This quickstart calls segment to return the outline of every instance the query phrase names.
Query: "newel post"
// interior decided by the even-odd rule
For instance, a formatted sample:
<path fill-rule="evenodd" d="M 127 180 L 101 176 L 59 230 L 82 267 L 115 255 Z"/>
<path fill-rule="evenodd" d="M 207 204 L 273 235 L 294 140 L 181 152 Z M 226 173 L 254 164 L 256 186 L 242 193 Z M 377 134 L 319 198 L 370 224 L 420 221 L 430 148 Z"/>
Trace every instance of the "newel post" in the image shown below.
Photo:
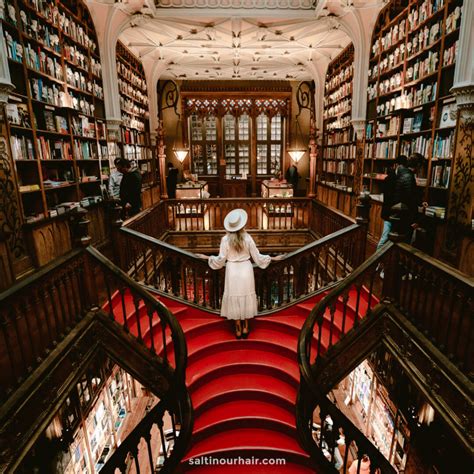
<path fill-rule="evenodd" d="M 122 206 L 116 201 L 111 201 L 110 206 L 110 216 L 111 234 L 114 260 L 116 264 L 123 268 L 122 264 L 124 263 L 124 253 L 125 249 L 123 248 L 121 236 L 120 231 L 123 221 L 121 217 L 122 213 Z"/>
<path fill-rule="evenodd" d="M 80 206 L 76 211 L 72 213 L 70 218 L 71 222 L 71 229 L 73 238 L 73 242 L 75 247 L 87 247 L 91 242 L 91 236 L 89 235 L 88 228 L 90 221 L 87 217 L 88 211 Z"/>
<path fill-rule="evenodd" d="M 361 264 L 365 261 L 366 254 L 367 238 L 370 216 L 371 200 L 369 191 L 365 189 L 361 191 L 358 197 L 358 202 L 356 206 L 356 222 L 361 228 L 359 246 L 357 258 L 355 263 L 357 266 Z"/>

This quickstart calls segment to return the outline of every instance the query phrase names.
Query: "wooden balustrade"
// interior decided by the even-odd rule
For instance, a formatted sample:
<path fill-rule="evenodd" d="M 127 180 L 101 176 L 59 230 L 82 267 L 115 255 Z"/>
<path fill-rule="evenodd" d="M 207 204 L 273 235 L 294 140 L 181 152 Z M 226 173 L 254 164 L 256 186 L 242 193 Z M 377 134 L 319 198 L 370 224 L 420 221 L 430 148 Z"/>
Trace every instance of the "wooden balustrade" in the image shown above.
<path fill-rule="evenodd" d="M 434 259 L 406 244 L 398 244 L 392 254 L 390 263 L 385 271 L 384 293 L 417 328 L 422 332 L 453 362 L 466 374 L 472 374 L 474 367 L 474 348 L 471 343 L 473 334 L 474 294 L 474 282 L 458 271 Z"/>
<path fill-rule="evenodd" d="M 82 250 L 76 250 L 48 265 L 0 295 L 0 322 L 1 326 L 0 341 L 0 397 L 5 398 L 24 380 L 74 327 L 88 311 L 102 308 L 129 333 L 130 325 L 134 326 L 134 335 L 157 355 L 165 346 L 166 337 L 173 340 L 173 360 L 168 359 L 166 350 L 160 353 L 164 365 L 172 371 L 177 379 L 183 380 L 186 361 L 186 346 L 181 327 L 168 309 L 155 299 L 140 285 L 131 279 L 121 270 L 92 247 Z M 127 308 L 126 300 L 134 300 L 134 309 Z M 145 338 L 153 333 L 161 337 Z"/>
<path fill-rule="evenodd" d="M 223 224 L 226 215 L 235 208 L 243 208 L 248 214 L 247 230 L 283 230 L 310 229 L 320 236 L 325 236 L 352 225 L 355 221 L 332 209 L 328 208 L 318 201 L 307 198 L 243 198 L 221 199 L 213 198 L 211 199 L 176 199 L 163 201 L 126 221 L 123 226 L 159 239 L 169 231 L 199 231 L 206 230 L 217 231 L 224 230 Z"/>
<path fill-rule="evenodd" d="M 382 472 L 395 472 L 386 459 L 367 439 L 328 399 L 320 384 L 316 375 L 326 373 L 330 363 L 336 364 L 338 344 L 344 345 L 346 333 L 357 329 L 363 317 L 370 320 L 381 315 L 391 303 L 400 309 L 400 315 L 407 319 L 432 342 L 442 354 L 456 364 L 459 370 L 469 377 L 472 373 L 473 356 L 472 351 L 473 281 L 455 270 L 433 259 L 405 244 L 395 244 L 390 242 L 366 261 L 315 306 L 303 326 L 298 343 L 298 356 L 302 380 L 299 393 L 297 411 L 297 423 L 302 441 L 306 449 L 331 472 L 337 472 L 334 467 L 335 446 L 330 444 L 333 435 L 325 439 L 324 425 L 316 437 L 313 431 L 313 416 L 318 413 L 323 425 L 328 414 L 334 422 L 332 432 L 344 433 L 347 447 L 350 443 L 355 443 L 359 459 L 364 454 L 369 454 L 372 469 L 380 468 Z M 378 280 L 383 270 L 383 289 L 375 292 Z M 337 329 L 338 337 L 333 335 L 336 311 L 339 316 Z M 381 306 L 374 312 L 375 301 L 381 301 Z M 341 470 L 347 471 L 347 455 Z"/>
<path fill-rule="evenodd" d="M 353 225 L 309 244 L 286 255 L 282 261 L 276 262 L 264 270 L 256 268 L 256 291 L 260 311 L 274 309 L 293 302 L 297 298 L 313 294 L 335 283 L 349 274 L 354 265 L 359 263 L 359 246 L 355 244 L 361 237 L 362 228 L 353 223 Z M 206 261 L 201 260 L 191 253 L 167 243 L 142 234 L 132 229 L 122 228 L 123 239 L 124 270 L 133 278 L 158 291 L 218 311 L 220 307 L 224 286 L 224 270 L 215 271 L 210 269 Z"/>

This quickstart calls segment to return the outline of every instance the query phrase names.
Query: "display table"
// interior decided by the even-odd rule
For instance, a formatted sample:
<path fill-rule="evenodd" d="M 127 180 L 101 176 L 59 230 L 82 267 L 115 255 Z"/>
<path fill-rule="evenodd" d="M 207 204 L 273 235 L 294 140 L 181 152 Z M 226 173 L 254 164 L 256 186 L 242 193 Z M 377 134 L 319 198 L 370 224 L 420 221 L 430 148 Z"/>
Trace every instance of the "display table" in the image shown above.
<path fill-rule="evenodd" d="M 176 199 L 203 199 L 204 197 L 203 193 L 208 191 L 207 181 L 198 181 L 194 182 L 189 180 L 188 182 L 177 184 L 176 189 Z"/>
<path fill-rule="evenodd" d="M 266 198 L 281 197 L 293 197 L 293 187 L 289 183 L 276 180 L 263 180 L 261 187 L 261 193 L 262 197 Z"/>
<path fill-rule="evenodd" d="M 176 188 L 176 200 L 191 200 L 195 199 L 199 200 L 209 197 L 207 182 L 205 181 L 189 181 L 185 183 L 178 184 Z M 202 216 L 205 210 L 205 206 L 201 204 L 181 203 L 177 207 L 176 214 L 182 216 L 184 215 L 189 216 Z"/>
<path fill-rule="evenodd" d="M 293 187 L 288 183 L 275 180 L 264 180 L 261 187 L 262 193 L 262 197 L 267 198 L 288 198 L 293 197 Z M 264 204 L 264 212 L 270 217 L 287 217 L 292 216 L 293 213 L 291 204 L 283 203 L 276 203 L 274 204 Z"/>

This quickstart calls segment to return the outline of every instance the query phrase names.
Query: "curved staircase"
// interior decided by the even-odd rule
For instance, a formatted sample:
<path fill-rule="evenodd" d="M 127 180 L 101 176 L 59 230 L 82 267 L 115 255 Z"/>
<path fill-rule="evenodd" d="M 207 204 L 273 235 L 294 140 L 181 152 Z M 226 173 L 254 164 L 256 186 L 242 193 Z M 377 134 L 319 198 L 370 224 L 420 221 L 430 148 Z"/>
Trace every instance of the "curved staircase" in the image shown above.
<path fill-rule="evenodd" d="M 188 349 L 188 358 L 186 382 L 194 406 L 194 428 L 190 449 L 181 464 L 180 471 L 198 473 L 302 473 L 315 473 L 308 454 L 299 446 L 296 428 L 295 408 L 299 377 L 297 358 L 297 341 L 302 326 L 311 309 L 325 294 L 320 294 L 311 298 L 271 314 L 257 317 L 251 321 L 251 331 L 248 339 L 237 340 L 233 333 L 233 324 L 213 313 L 161 296 L 156 296 L 175 315 L 182 327 L 186 337 Z M 332 317 L 328 309 L 321 336 L 322 348 L 327 347 L 331 340 L 333 345 L 339 338 L 341 331 L 339 314 L 342 310 L 342 302 Z M 359 314 L 364 314 L 368 302 L 363 298 L 358 299 L 355 291 L 349 298 L 346 314 L 345 333 L 353 323 L 357 306 Z M 126 298 L 125 314 L 133 314 L 134 306 L 130 298 Z M 170 339 L 165 351 L 170 359 L 174 358 Z M 155 348 L 163 355 L 163 347 L 156 346 L 162 338 L 154 337 Z M 151 345 L 150 331 L 142 336 L 146 344 Z M 136 322 L 130 320 L 129 325 L 130 333 L 135 333 Z M 317 333 L 313 339 L 313 344 L 317 344 Z"/>

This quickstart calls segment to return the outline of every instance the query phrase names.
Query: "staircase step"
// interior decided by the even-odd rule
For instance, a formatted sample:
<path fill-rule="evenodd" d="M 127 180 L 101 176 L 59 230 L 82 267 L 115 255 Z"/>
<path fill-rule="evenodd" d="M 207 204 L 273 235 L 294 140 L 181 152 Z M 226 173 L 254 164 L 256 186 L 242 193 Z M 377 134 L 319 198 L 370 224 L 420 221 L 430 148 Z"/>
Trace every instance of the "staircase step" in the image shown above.
<path fill-rule="evenodd" d="M 200 416 L 196 416 L 194 424 L 194 431 L 197 432 L 228 420 L 260 419 L 277 421 L 288 425 L 295 428 L 295 418 L 294 413 L 274 403 L 263 400 L 244 400 L 238 399 L 219 404 L 202 413 Z"/>
<path fill-rule="evenodd" d="M 197 360 L 188 363 L 187 374 L 189 381 L 193 381 L 207 374 L 223 368 L 228 368 L 230 372 L 241 364 L 272 368 L 278 367 L 280 371 L 283 371 L 293 378 L 299 379 L 299 371 L 296 356 L 289 358 L 281 354 L 266 351 L 264 347 L 258 347 L 251 349 L 245 349 L 245 345 L 238 350 L 221 351 L 218 357 L 213 354 L 204 355 Z"/>
<path fill-rule="evenodd" d="M 185 461 L 198 456 L 210 456 L 228 451 L 233 449 L 253 451 L 270 450 L 275 452 L 274 457 L 284 457 L 279 454 L 282 453 L 297 454 L 307 458 L 308 456 L 305 451 L 301 448 L 295 438 L 281 432 L 259 428 L 238 428 L 220 433 L 214 434 L 195 444 L 191 449 L 186 456 Z"/>
<path fill-rule="evenodd" d="M 279 367 L 274 365 L 272 366 L 268 365 L 251 363 L 245 364 L 241 362 L 233 364 L 219 367 L 214 369 L 210 368 L 204 373 L 198 375 L 194 374 L 187 377 L 187 386 L 189 391 L 192 392 L 212 381 L 214 379 L 219 379 L 223 376 L 231 374 L 235 376 L 242 374 L 248 374 L 265 375 L 273 377 L 283 381 L 297 389 L 299 385 L 299 375 L 296 366 L 292 373 L 288 373 Z M 190 372 L 194 372 L 191 368 Z"/>
<path fill-rule="evenodd" d="M 227 392 L 235 392 L 258 391 L 277 394 L 289 400 L 296 401 L 296 388 L 286 382 L 265 374 L 247 373 L 231 374 L 213 380 L 198 388 L 191 394 L 193 402 L 193 406 L 198 407 L 209 399 Z"/>

